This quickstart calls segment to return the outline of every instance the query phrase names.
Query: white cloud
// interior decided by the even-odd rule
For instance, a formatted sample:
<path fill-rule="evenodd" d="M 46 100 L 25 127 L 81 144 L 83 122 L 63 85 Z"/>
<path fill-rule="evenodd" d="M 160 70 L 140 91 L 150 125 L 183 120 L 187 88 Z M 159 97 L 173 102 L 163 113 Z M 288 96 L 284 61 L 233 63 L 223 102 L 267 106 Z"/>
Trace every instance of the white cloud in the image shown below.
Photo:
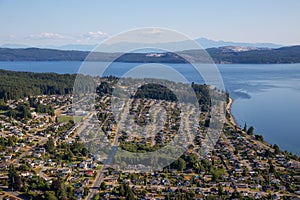
<path fill-rule="evenodd" d="M 89 32 L 83 36 L 87 39 L 92 39 L 105 38 L 109 35 L 108 34 L 102 31 L 98 31 L 94 32 L 91 31 Z"/>
<path fill-rule="evenodd" d="M 22 37 L 22 36 L 15 35 L 7 36 L 7 41 L 14 41 L 11 43 L 15 43 L 17 41 L 22 41 L 19 43 L 24 43 L 32 45 L 55 45 L 78 44 L 96 44 L 107 38 L 110 35 L 105 32 L 101 31 L 91 31 L 89 32 L 73 34 L 63 34 L 52 32 L 38 32 L 27 35 Z"/>
<path fill-rule="evenodd" d="M 35 34 L 30 35 L 29 37 L 35 39 L 65 39 L 66 37 L 66 36 L 56 33 L 44 32 L 43 33 Z"/>
<path fill-rule="evenodd" d="M 93 44 L 98 43 L 105 39 L 109 37 L 109 34 L 105 32 L 101 31 L 91 31 L 80 35 L 73 38 L 76 43 L 87 44 Z"/>

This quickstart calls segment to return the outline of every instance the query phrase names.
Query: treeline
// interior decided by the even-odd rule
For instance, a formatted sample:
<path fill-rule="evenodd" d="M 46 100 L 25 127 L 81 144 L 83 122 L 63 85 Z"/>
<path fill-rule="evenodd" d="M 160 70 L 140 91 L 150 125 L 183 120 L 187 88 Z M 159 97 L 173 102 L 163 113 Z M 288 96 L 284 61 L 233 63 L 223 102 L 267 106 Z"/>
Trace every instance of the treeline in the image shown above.
<path fill-rule="evenodd" d="M 83 61 L 85 58 L 89 53 L 90 52 L 78 51 L 64 51 L 52 49 L 46 49 L 32 48 L 20 49 L 0 48 L 0 60 L 3 61 L 76 61 Z"/>
<path fill-rule="evenodd" d="M 31 48 L 22 49 L 0 48 L 0 61 L 83 61 L 87 58 L 87 56 L 90 61 L 112 61 L 113 58 L 118 57 L 122 54 L 120 53 L 105 53 L 95 52 L 91 53 L 87 51 L 64 50 L 49 49 Z"/>
<path fill-rule="evenodd" d="M 164 86 L 156 84 L 146 84 L 148 85 L 143 85 L 141 86 L 133 97 L 136 98 L 142 98 L 157 99 L 171 101 L 176 101 L 178 100 L 176 96 L 171 90 Z"/>
<path fill-rule="evenodd" d="M 285 47 L 274 49 L 257 49 L 237 52 L 237 51 L 229 49 L 225 47 L 213 48 L 206 49 L 206 52 L 202 50 L 188 50 L 177 52 L 169 52 L 161 53 L 160 56 L 151 56 L 147 53 L 115 53 L 93 52 L 92 53 L 85 51 L 66 51 L 50 49 L 29 48 L 25 49 L 18 49 L 0 48 L 0 61 L 82 61 L 86 60 L 91 61 L 101 61 L 105 62 L 110 61 L 122 62 L 145 63 L 186 63 L 185 56 L 193 59 L 194 62 L 207 63 L 211 63 L 213 59 L 214 63 L 231 63 L 264 64 L 287 63 L 300 63 L 300 45 L 298 46 Z M 212 60 L 209 57 L 210 56 Z"/>
<path fill-rule="evenodd" d="M 268 64 L 291 63 L 300 63 L 300 46 L 293 46 L 291 47 L 284 47 L 276 49 L 256 50 L 245 51 L 239 52 L 225 50 L 221 48 L 215 48 L 207 49 L 207 51 L 213 59 L 215 63 L 222 63 L 245 64 Z"/>
<path fill-rule="evenodd" d="M 193 100 L 193 94 L 184 87 L 180 88 L 180 86 L 175 89 L 177 90 L 179 96 L 177 97 L 171 90 L 164 86 L 157 84 L 148 84 L 140 87 L 136 93 L 133 97 L 136 98 L 142 98 L 157 99 L 171 101 L 178 101 L 179 97 L 181 101 L 194 103 Z M 191 85 L 191 87 L 195 93 L 197 99 L 200 106 L 205 110 L 207 110 L 210 105 L 210 90 L 208 85 L 204 85 L 196 84 L 193 82 Z"/>
<path fill-rule="evenodd" d="M 149 84 L 142 85 L 137 91 L 131 98 L 142 98 L 162 100 L 173 101 L 177 101 L 195 103 L 194 100 L 198 99 L 198 102 L 202 109 L 207 110 L 211 104 L 211 100 L 210 93 L 212 91 L 208 85 L 196 84 L 193 82 L 190 88 L 188 85 L 181 83 L 169 82 L 169 87 L 175 88 L 176 94 L 170 89 L 165 86 L 158 84 L 153 83 Z M 111 77 L 106 77 L 106 81 L 102 81 L 100 85 L 96 89 L 97 94 L 100 96 L 107 94 L 112 95 L 115 86 L 114 86 L 117 82 L 118 78 L 110 76 Z M 189 88 L 193 89 L 194 94 L 196 95 L 196 99 L 192 98 L 194 97 L 192 91 L 188 91 Z M 134 80 L 132 79 L 132 84 L 134 84 Z M 130 81 L 131 79 L 126 79 Z"/>
<path fill-rule="evenodd" d="M 0 99 L 7 100 L 12 100 L 39 95 L 61 95 L 72 94 L 74 85 L 76 78 L 76 84 L 78 91 L 84 90 L 79 87 L 88 88 L 94 88 L 94 82 L 92 77 L 82 75 L 70 74 L 43 73 L 21 72 L 17 72 L 2 70 L 0 70 Z M 166 87 L 159 84 L 149 84 L 141 86 L 133 97 L 136 98 L 146 98 L 176 101 L 180 98 L 184 101 L 193 101 L 193 99 L 186 99 L 191 97 L 190 92 L 186 90 L 187 85 L 180 83 L 170 83 L 170 85 L 175 87 L 177 92 L 180 96 L 176 96 L 171 90 Z M 200 105 L 210 105 L 210 91 L 209 86 L 192 83 L 191 87 L 194 91 L 196 95 Z M 96 92 L 100 95 L 107 94 L 112 94 L 114 85 L 119 79 L 116 77 L 111 76 L 109 77 L 105 77 L 101 84 L 96 88 Z M 34 99 L 30 99 L 30 106 L 36 108 L 36 112 L 47 113 L 51 114 L 51 108 L 43 105 L 39 105 Z M 132 83 L 134 84 L 136 80 L 132 79 Z"/>
<path fill-rule="evenodd" d="M 76 75 L 65 74 L 45 73 L 18 72 L 8 71 L 4 70 L 0 70 L 0 99 L 9 100 L 13 100 L 25 97 L 37 95 L 56 95 L 54 94 L 60 95 L 71 94 L 73 90 L 74 80 L 75 82 Z M 46 108 L 38 108 L 43 110 Z M 83 82 L 85 79 L 82 79 Z"/>

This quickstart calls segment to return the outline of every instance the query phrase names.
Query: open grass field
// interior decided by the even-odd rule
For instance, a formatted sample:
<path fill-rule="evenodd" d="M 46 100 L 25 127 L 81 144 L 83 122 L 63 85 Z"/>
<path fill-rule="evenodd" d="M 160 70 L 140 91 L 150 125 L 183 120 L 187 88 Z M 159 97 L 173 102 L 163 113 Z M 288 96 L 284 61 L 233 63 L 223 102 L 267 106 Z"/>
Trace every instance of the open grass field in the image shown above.
<path fill-rule="evenodd" d="M 71 116 L 65 115 L 61 115 L 57 117 L 59 123 L 63 122 L 67 122 L 71 120 L 74 120 L 75 123 L 80 121 L 82 118 L 81 116 L 73 116 L 75 117 Z"/>

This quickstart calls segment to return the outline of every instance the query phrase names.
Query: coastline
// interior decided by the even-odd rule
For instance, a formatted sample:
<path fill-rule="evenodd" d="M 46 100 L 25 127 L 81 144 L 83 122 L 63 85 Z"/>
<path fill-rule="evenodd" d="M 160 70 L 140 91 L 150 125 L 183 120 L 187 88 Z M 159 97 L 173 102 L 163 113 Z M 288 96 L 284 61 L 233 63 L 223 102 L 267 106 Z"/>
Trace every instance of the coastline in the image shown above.
<path fill-rule="evenodd" d="M 228 112 L 230 116 L 229 120 L 227 119 L 229 124 L 231 124 L 233 126 L 241 129 L 241 128 L 238 124 L 233 115 L 231 112 L 231 108 L 234 100 L 230 97 L 229 96 L 229 101 L 226 107 L 226 111 Z M 265 141 L 260 141 L 252 140 L 256 143 L 263 146 L 266 149 L 268 149 L 272 151 L 272 148 L 269 146 L 272 146 L 272 144 L 267 142 L 267 141 L 263 140 Z M 246 135 L 246 137 L 250 137 L 252 136 Z M 253 139 L 252 137 L 251 139 Z"/>
<path fill-rule="evenodd" d="M 226 111 L 229 113 L 230 117 L 229 121 L 234 125 L 234 126 L 239 127 L 239 126 L 233 115 L 231 111 L 231 108 L 233 103 L 233 99 L 230 97 L 229 96 L 229 101 L 226 107 Z"/>

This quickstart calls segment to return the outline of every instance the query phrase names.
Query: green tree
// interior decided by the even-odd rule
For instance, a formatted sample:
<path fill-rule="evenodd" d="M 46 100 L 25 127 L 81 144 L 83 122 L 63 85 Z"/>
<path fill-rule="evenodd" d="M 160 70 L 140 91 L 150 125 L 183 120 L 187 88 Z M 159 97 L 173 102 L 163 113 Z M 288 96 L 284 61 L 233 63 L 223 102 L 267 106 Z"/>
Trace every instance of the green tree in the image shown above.
<path fill-rule="evenodd" d="M 84 189 L 84 196 L 87 196 L 89 192 L 89 190 L 86 186 Z"/>
<path fill-rule="evenodd" d="M 14 136 L 9 136 L 8 139 L 7 143 L 9 147 L 10 146 L 12 147 L 15 146 L 16 142 L 17 142 L 17 138 Z"/>
<path fill-rule="evenodd" d="M 135 198 L 134 194 L 128 183 L 122 183 L 121 185 L 120 183 L 119 192 L 120 196 L 125 196 L 125 199 L 128 200 L 134 200 Z"/>
<path fill-rule="evenodd" d="M 94 198 L 94 200 L 100 200 L 100 195 L 98 194 L 96 194 Z"/>
<path fill-rule="evenodd" d="M 242 199 L 242 195 L 235 189 L 231 196 L 232 199 Z"/>
<path fill-rule="evenodd" d="M 14 165 L 12 164 L 10 164 L 9 168 L 8 177 L 9 187 L 14 189 L 20 191 L 23 185 L 23 183 L 21 177 L 18 173 Z"/>
<path fill-rule="evenodd" d="M 170 194 L 167 194 L 165 198 L 165 200 L 171 200 Z"/>
<path fill-rule="evenodd" d="M 102 182 L 100 186 L 101 191 L 102 190 L 105 190 L 106 189 L 106 185 L 105 182 Z"/>
<path fill-rule="evenodd" d="M 21 103 L 19 103 L 17 107 L 17 109 L 19 112 L 17 116 L 21 118 L 22 119 L 32 118 L 30 110 L 29 104 Z"/>
<path fill-rule="evenodd" d="M 273 164 L 270 164 L 269 171 L 269 173 L 275 173 L 275 168 Z"/>
<path fill-rule="evenodd" d="M 8 110 L 9 108 L 6 104 L 4 100 L 2 99 L 0 99 L 0 110 Z"/>
<path fill-rule="evenodd" d="M 247 167 L 243 169 L 243 173 L 242 174 L 243 176 L 247 176 L 248 172 L 249 174 L 249 169 Z"/>
<path fill-rule="evenodd" d="M 61 178 L 59 178 L 54 180 L 53 180 L 52 184 L 51 188 L 52 186 L 52 190 L 56 192 L 56 196 L 60 199 L 63 200 L 67 200 L 66 186 Z"/>
<path fill-rule="evenodd" d="M 74 155 L 70 149 L 68 148 L 65 152 L 63 159 L 70 161 L 72 161 L 72 160 L 74 157 Z"/>
<path fill-rule="evenodd" d="M 30 165 L 27 163 L 23 164 L 22 163 L 19 167 L 19 170 L 22 171 L 30 171 L 31 169 Z"/>
<path fill-rule="evenodd" d="M 120 183 L 119 192 L 120 196 L 125 196 L 125 187 L 123 182 L 121 185 Z"/>
<path fill-rule="evenodd" d="M 52 137 L 50 137 L 46 143 L 45 146 L 45 150 L 46 148 L 47 152 L 52 153 L 55 151 L 55 146 L 54 141 Z"/>
<path fill-rule="evenodd" d="M 128 184 L 128 188 L 126 194 L 126 200 L 134 200 L 135 198 L 134 194 L 130 187 L 129 186 Z"/>
<path fill-rule="evenodd" d="M 224 195 L 224 190 L 222 184 L 219 184 L 218 187 L 218 195 L 220 196 Z"/>
<path fill-rule="evenodd" d="M 280 154 L 281 152 L 279 146 L 276 144 L 273 145 L 274 153 L 276 154 Z"/>
<path fill-rule="evenodd" d="M 59 199 L 55 196 L 55 192 L 53 191 L 46 191 L 45 194 L 45 199 L 48 200 L 57 200 Z"/>
<path fill-rule="evenodd" d="M 247 130 L 247 126 L 246 122 L 245 122 L 243 130 L 244 131 L 246 132 Z"/>
<path fill-rule="evenodd" d="M 211 173 L 213 177 L 212 176 L 213 181 L 220 181 L 218 180 L 222 177 L 221 176 L 225 174 L 225 170 L 224 168 L 220 168 L 212 167 L 210 173 Z"/>
<path fill-rule="evenodd" d="M 179 158 L 178 161 L 178 168 L 181 172 L 182 171 L 186 168 L 186 164 L 185 160 L 184 160 L 181 158 Z"/>
<path fill-rule="evenodd" d="M 264 140 L 262 135 L 255 135 L 255 139 L 259 141 L 263 142 Z"/>
<path fill-rule="evenodd" d="M 82 156 L 87 156 L 88 154 L 88 149 L 84 147 L 83 147 L 81 151 Z"/>
<path fill-rule="evenodd" d="M 249 126 L 251 127 L 247 130 L 247 134 L 249 135 L 253 135 L 254 134 L 254 130 L 253 126 Z"/>
<path fill-rule="evenodd" d="M 16 110 L 10 109 L 9 110 L 6 114 L 8 117 L 15 118 L 17 117 L 18 113 Z"/>

